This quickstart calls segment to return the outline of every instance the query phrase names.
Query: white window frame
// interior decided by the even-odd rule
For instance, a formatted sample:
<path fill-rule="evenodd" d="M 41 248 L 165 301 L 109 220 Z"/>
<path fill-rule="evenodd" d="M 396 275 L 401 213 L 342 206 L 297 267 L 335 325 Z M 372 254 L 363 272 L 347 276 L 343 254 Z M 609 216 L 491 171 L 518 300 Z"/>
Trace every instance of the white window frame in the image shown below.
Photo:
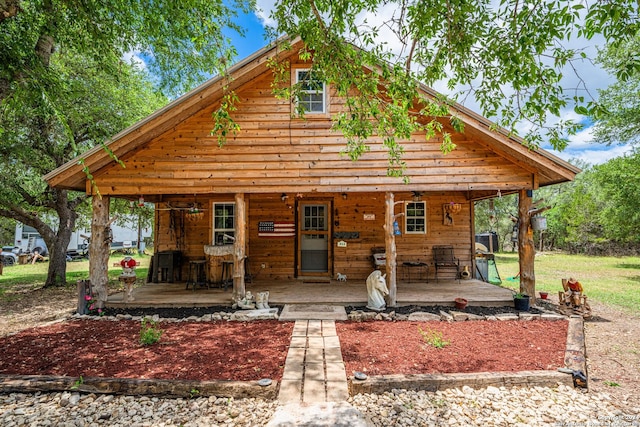
<path fill-rule="evenodd" d="M 303 101 L 299 99 L 296 102 L 300 105 L 309 105 L 309 108 L 313 104 L 318 102 L 310 99 L 312 95 L 321 93 L 322 97 L 321 103 L 322 107 L 322 111 L 313 111 L 309 109 L 305 108 L 304 113 L 305 115 L 310 114 L 326 114 L 327 106 L 327 97 L 326 82 L 322 81 L 321 80 L 322 86 L 321 92 L 319 89 L 300 89 L 301 93 L 309 96 L 309 101 L 305 100 Z M 310 73 L 313 75 L 313 70 L 304 68 L 306 69 L 295 69 L 295 80 L 296 84 L 301 83 L 300 77 L 300 73 Z"/>
<path fill-rule="evenodd" d="M 212 245 L 229 244 L 233 244 L 232 240 L 225 237 L 220 237 L 220 241 L 216 238 L 218 234 L 222 236 L 225 234 L 235 237 L 236 234 L 235 225 L 236 227 L 235 220 L 236 207 L 235 202 L 212 202 Z M 233 207 L 233 215 L 229 218 L 231 218 L 233 224 L 232 228 L 225 227 L 217 228 L 216 225 L 216 214 L 218 206 L 229 206 L 229 205 Z"/>
<path fill-rule="evenodd" d="M 427 230 L 427 205 L 426 201 L 407 201 L 405 204 L 404 220 L 405 230 L 404 230 L 406 234 L 426 234 Z M 423 204 L 423 215 L 415 215 L 415 211 L 413 215 L 409 215 L 410 205 L 415 205 L 418 204 Z M 411 221 L 412 224 L 412 229 L 415 225 L 415 220 L 422 220 L 424 228 L 423 230 L 409 230 L 409 225 Z M 410 209 L 414 212 L 415 208 Z"/>

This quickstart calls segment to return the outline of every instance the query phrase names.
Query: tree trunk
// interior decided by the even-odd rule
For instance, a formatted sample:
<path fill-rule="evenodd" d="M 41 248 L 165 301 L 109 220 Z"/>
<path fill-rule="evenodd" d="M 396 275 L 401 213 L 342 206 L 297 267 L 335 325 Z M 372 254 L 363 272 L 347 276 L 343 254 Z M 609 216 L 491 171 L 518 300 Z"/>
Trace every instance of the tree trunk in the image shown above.
<path fill-rule="evenodd" d="M 50 226 L 46 224 L 36 217 L 35 221 L 40 224 L 25 222 L 35 228 L 42 237 L 47 245 L 49 252 L 49 267 L 44 287 L 63 286 L 67 284 L 67 249 L 71 240 L 71 234 L 75 226 L 78 215 L 74 209 L 69 206 L 69 200 L 67 190 L 62 190 L 50 189 L 55 195 L 55 208 L 59 222 L 57 231 L 53 231 Z"/>
<path fill-rule="evenodd" d="M 385 196 L 385 223 L 384 227 L 385 233 L 386 269 L 388 291 L 389 289 L 388 302 L 389 307 L 395 307 L 397 302 L 397 293 L 396 272 L 397 266 L 396 255 L 396 247 L 393 223 L 395 219 L 394 208 L 394 194 L 391 192 L 387 192 Z"/>
<path fill-rule="evenodd" d="M 108 293 L 107 289 L 108 281 L 108 265 L 110 252 L 111 238 L 109 212 L 109 197 L 103 196 L 101 197 L 93 196 L 92 201 L 92 213 L 91 236 L 89 250 L 89 276 L 94 293 L 93 297 L 97 300 L 97 308 L 103 308 L 107 299 Z"/>
<path fill-rule="evenodd" d="M 527 190 L 520 190 L 518 202 L 519 202 L 518 223 L 518 247 L 520 275 L 520 293 L 529 295 L 531 304 L 535 304 L 535 271 L 534 267 L 535 253 L 535 249 L 533 237 L 533 231 L 530 224 L 532 205 L 531 197 L 527 196 Z"/>
<path fill-rule="evenodd" d="M 233 294 L 232 298 L 236 301 L 245 298 L 245 267 L 244 262 L 245 256 L 246 230 L 246 211 L 244 194 L 238 192 L 235 196 L 235 230 L 234 253 L 233 289 Z"/>

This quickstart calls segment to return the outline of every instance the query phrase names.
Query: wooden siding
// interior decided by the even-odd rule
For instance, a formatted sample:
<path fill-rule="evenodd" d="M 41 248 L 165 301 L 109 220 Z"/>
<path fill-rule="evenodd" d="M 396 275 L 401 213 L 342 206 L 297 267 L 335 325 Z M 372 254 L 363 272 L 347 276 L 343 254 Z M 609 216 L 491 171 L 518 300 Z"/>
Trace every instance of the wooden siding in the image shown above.
<path fill-rule="evenodd" d="M 332 269 L 330 273 L 334 278 L 336 272 L 347 274 L 350 279 L 365 279 L 372 270 L 371 251 L 372 247 L 384 247 L 383 227 L 385 214 L 384 193 L 346 193 L 346 198 L 340 193 L 300 193 L 284 192 L 289 196 L 284 202 L 281 198 L 281 193 L 247 195 L 248 218 L 247 243 L 246 253 L 249 258 L 249 269 L 255 280 L 272 279 L 292 279 L 296 277 L 296 261 L 297 241 L 296 237 L 276 238 L 258 237 L 258 223 L 262 221 L 296 222 L 296 202 L 332 201 L 331 223 Z M 431 193 L 422 197 L 427 207 L 427 232 L 423 234 L 403 234 L 396 237 L 399 271 L 401 276 L 403 261 L 420 261 L 432 263 L 432 249 L 434 245 L 453 244 L 462 265 L 472 265 L 471 205 L 462 197 L 440 193 Z M 183 265 L 183 278 L 186 278 L 188 259 L 204 258 L 204 245 L 211 243 L 211 211 L 207 210 L 204 218 L 198 222 L 182 221 L 186 211 L 168 210 L 168 205 L 175 206 L 194 201 L 192 197 L 169 199 L 159 204 L 156 219 L 156 250 L 181 250 L 185 258 Z M 448 226 L 443 224 L 443 205 L 451 202 L 462 203 L 462 211 L 454 215 L 454 225 Z M 212 201 L 231 202 L 235 199 L 232 194 L 222 195 L 199 196 L 198 201 L 204 206 L 211 206 Z M 413 200 L 410 192 L 395 193 L 396 202 Z M 350 238 L 334 238 L 337 233 L 350 233 Z M 404 217 L 398 217 L 400 228 L 404 231 Z M 404 206 L 398 203 L 396 213 L 404 212 Z M 346 241 L 347 247 L 337 247 L 338 241 Z M 375 217 L 371 220 L 364 220 L 364 214 Z"/>
<path fill-rule="evenodd" d="M 209 134 L 213 125 L 211 115 L 217 105 L 211 105 L 157 137 L 142 147 L 121 157 L 126 167 L 114 166 L 95 173 L 94 178 L 103 195 L 159 194 L 266 193 L 276 192 L 283 188 L 304 192 L 344 192 L 397 191 L 404 186 L 401 179 L 386 176 L 387 152 L 378 138 L 371 138 L 370 149 L 357 163 L 342 154 L 347 140 L 331 129 L 331 121 L 325 115 L 319 118 L 309 114 L 306 120 L 291 117 L 291 107 L 289 101 L 277 99 L 270 93 L 271 74 L 267 72 L 239 89 L 240 103 L 234 117 L 241 129 L 235 137 L 230 138 L 223 147 L 219 147 L 217 139 Z M 412 139 L 403 142 L 405 151 L 403 158 L 407 166 L 406 174 L 410 179 L 412 190 L 429 191 L 447 191 L 512 190 L 532 187 L 534 182 L 533 169 L 499 155 L 488 146 L 461 134 L 452 136 L 457 146 L 455 151 L 445 156 L 440 150 L 440 138 L 426 141 L 424 135 L 416 134 Z M 336 113 L 341 107 L 336 96 L 332 94 L 331 113 Z"/>

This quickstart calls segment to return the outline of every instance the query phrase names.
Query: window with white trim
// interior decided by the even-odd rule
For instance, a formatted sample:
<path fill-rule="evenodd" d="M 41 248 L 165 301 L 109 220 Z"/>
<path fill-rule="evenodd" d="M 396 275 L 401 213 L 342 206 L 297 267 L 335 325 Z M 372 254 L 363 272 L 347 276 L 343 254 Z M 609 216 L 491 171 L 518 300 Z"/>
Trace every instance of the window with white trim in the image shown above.
<path fill-rule="evenodd" d="M 235 237 L 235 203 L 213 203 L 213 244 L 218 245 L 233 244 Z"/>
<path fill-rule="evenodd" d="M 300 86 L 300 92 L 297 99 L 298 107 L 300 107 L 304 110 L 306 114 L 318 114 L 325 113 L 325 83 L 312 71 L 308 69 L 300 69 L 296 71 L 296 81 Z"/>
<path fill-rule="evenodd" d="M 422 201 L 411 201 L 405 203 L 405 234 L 426 234 L 426 202 Z"/>

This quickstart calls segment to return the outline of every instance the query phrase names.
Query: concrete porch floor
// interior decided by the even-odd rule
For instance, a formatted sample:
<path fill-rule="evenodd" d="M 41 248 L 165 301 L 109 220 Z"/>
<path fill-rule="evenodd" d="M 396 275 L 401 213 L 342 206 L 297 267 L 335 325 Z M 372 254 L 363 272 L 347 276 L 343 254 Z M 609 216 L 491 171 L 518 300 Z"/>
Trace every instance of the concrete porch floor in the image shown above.
<path fill-rule="evenodd" d="M 456 281 L 452 280 L 440 280 L 437 284 L 433 279 L 426 283 L 422 281 L 398 281 L 397 286 L 397 305 L 436 305 L 453 306 L 455 298 L 460 297 L 467 299 L 470 306 L 513 306 L 513 294 L 511 290 L 474 279 Z M 269 291 L 269 305 L 298 304 L 323 304 L 364 306 L 367 302 L 367 294 L 365 280 L 356 280 L 344 282 L 331 281 L 327 283 L 298 280 L 279 281 L 261 280 L 246 284 L 246 290 L 255 294 L 262 291 Z M 230 286 L 225 292 L 222 288 L 211 288 L 185 289 L 185 283 L 148 283 L 133 290 L 134 301 L 124 301 L 124 291 L 108 296 L 107 307 L 188 307 L 230 305 L 232 293 Z"/>

